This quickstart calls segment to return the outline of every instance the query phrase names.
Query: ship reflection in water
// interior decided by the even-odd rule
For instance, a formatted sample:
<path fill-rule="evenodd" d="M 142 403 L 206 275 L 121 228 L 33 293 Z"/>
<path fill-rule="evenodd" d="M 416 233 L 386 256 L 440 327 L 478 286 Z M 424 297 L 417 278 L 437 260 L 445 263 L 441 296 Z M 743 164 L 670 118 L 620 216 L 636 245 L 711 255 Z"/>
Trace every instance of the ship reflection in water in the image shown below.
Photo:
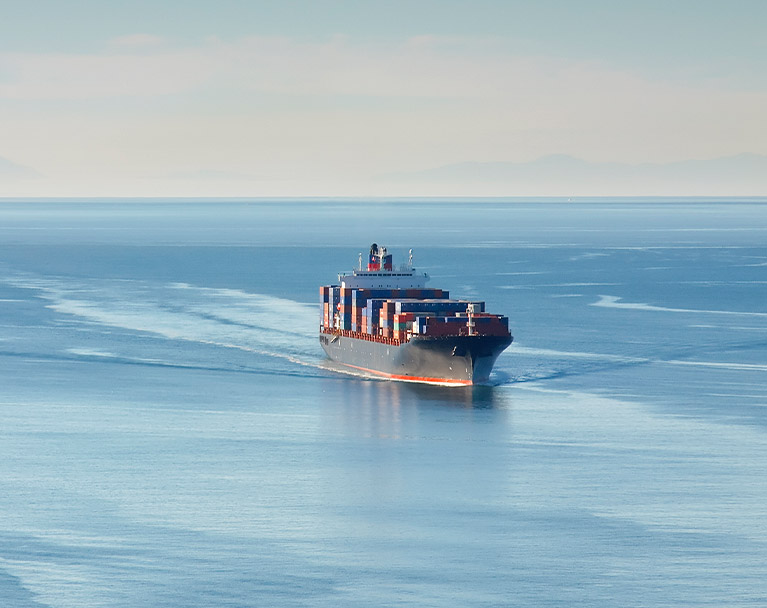
<path fill-rule="evenodd" d="M 423 432 L 423 424 L 431 425 L 441 409 L 453 420 L 452 412 L 463 410 L 473 415 L 460 415 L 461 420 L 470 423 L 477 420 L 475 415 L 484 412 L 497 422 L 506 424 L 510 415 L 512 404 L 508 388 L 480 385 L 460 387 L 447 387 L 424 384 L 392 381 L 349 378 L 342 380 L 329 380 L 323 393 L 324 401 L 330 406 L 324 410 L 333 420 L 328 421 L 335 429 L 345 428 L 346 432 L 360 436 L 399 439 L 416 436 Z"/>
<path fill-rule="evenodd" d="M 394 395 L 405 394 L 401 397 L 418 402 L 433 403 L 448 406 L 456 406 L 477 409 L 487 409 L 496 407 L 505 402 L 496 387 L 480 385 L 451 387 L 437 386 L 414 383 L 391 383 L 390 392 Z"/>

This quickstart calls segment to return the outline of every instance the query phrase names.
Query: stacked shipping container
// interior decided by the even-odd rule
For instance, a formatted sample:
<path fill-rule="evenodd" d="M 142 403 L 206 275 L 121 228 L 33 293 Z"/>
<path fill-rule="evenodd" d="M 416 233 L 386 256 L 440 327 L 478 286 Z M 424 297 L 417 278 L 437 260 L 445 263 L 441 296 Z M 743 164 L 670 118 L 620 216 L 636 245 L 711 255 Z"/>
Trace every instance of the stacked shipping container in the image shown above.
<path fill-rule="evenodd" d="M 411 335 L 440 336 L 468 335 L 472 333 L 480 335 L 508 335 L 508 317 L 485 313 L 485 304 L 481 301 L 450 300 L 448 292 L 440 289 L 375 289 L 345 288 L 337 286 L 322 286 L 320 292 L 322 330 L 343 330 L 402 341 L 408 340 Z M 474 312 L 469 323 L 468 306 L 473 305 Z"/>

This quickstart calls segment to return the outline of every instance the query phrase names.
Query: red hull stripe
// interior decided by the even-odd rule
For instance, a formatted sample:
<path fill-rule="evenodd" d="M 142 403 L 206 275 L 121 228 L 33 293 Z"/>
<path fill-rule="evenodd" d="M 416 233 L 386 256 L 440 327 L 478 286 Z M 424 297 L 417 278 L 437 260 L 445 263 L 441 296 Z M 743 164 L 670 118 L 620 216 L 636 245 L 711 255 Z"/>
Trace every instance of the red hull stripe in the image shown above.
<path fill-rule="evenodd" d="M 343 362 L 343 365 L 391 379 L 420 382 L 444 384 L 467 385 L 473 385 L 472 381 L 468 380 L 436 378 L 426 377 L 409 376 L 392 374 L 349 364 Z"/>

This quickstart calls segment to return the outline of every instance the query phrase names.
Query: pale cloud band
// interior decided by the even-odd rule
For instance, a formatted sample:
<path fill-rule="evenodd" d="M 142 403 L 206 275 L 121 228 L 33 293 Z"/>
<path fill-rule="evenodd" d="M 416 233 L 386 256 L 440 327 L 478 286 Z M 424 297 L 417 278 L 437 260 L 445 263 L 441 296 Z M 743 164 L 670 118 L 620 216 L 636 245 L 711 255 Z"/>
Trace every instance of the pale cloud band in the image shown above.
<path fill-rule="evenodd" d="M 0 53 L 1 155 L 48 175 L 51 187 L 108 189 L 110 184 L 130 184 L 135 193 L 157 187 L 157 176 L 195 173 L 256 175 L 270 183 L 267 194 L 281 193 L 288 183 L 306 183 L 303 194 L 322 183 L 323 195 L 358 186 L 379 173 L 424 169 L 461 161 L 525 161 L 555 151 L 595 161 L 671 161 L 732 155 L 744 152 L 765 152 L 767 90 L 743 90 L 727 81 L 700 80 L 681 84 L 596 62 L 512 53 L 501 40 L 423 36 L 410 38 L 393 47 L 355 42 L 340 36 L 317 42 L 282 37 L 246 37 L 232 42 L 211 38 L 195 46 L 178 47 L 158 36 L 139 33 L 113 39 L 100 54 Z M 216 187 L 242 195 L 242 180 L 233 180 L 230 187 L 222 180 Z M 194 189 L 173 181 L 180 195 Z"/>

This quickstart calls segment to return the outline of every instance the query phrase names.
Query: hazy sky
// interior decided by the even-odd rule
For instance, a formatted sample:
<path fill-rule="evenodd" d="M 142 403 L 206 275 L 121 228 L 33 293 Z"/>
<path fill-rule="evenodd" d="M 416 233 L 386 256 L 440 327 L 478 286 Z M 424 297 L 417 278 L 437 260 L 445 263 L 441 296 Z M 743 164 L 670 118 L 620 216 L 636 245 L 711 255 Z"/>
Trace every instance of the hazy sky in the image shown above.
<path fill-rule="evenodd" d="M 378 179 L 379 175 L 424 170 L 456 162 L 529 161 L 548 154 L 567 154 L 594 162 L 665 162 L 767 152 L 767 0 L 518 1 L 512 0 L 309 1 L 83 0 L 0 0 L 0 196 L 170 196 L 370 195 L 406 192 Z"/>

